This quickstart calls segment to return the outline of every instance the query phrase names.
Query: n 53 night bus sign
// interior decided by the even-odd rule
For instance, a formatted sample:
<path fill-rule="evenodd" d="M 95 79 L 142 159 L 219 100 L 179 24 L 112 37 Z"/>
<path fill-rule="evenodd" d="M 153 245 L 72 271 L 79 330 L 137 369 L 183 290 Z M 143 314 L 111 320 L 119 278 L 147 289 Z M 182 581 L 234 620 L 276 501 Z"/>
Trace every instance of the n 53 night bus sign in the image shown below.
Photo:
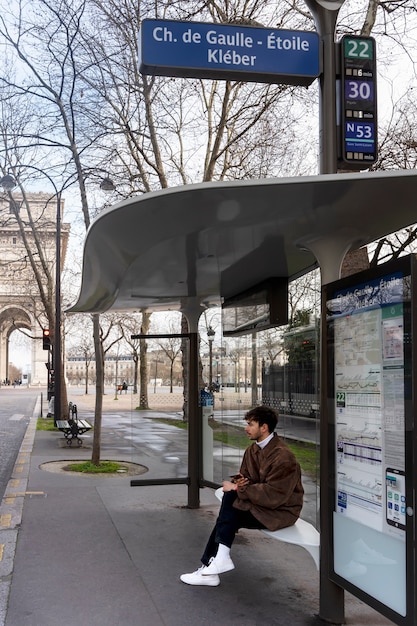
<path fill-rule="evenodd" d="M 368 37 L 344 36 L 341 41 L 341 152 L 340 157 L 342 168 L 347 166 L 351 169 L 365 169 L 377 161 L 377 113 L 376 90 L 376 52 L 375 39 Z"/>

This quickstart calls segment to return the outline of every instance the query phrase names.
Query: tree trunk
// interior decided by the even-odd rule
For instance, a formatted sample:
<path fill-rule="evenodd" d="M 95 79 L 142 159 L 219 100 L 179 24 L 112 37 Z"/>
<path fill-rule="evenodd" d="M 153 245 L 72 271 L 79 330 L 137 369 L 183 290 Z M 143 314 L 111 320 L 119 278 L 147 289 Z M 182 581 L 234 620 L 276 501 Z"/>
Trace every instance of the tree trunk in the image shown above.
<path fill-rule="evenodd" d="M 144 339 L 140 339 L 140 392 L 139 409 L 144 410 L 149 409 L 148 398 L 148 375 L 147 352 L 147 341 Z M 142 315 L 141 334 L 147 334 L 149 330 L 151 313 L 143 310 Z"/>
<path fill-rule="evenodd" d="M 61 365 L 61 410 L 60 414 L 62 419 L 67 420 L 69 416 L 68 401 L 67 389 L 63 367 Z"/>
<path fill-rule="evenodd" d="M 101 450 L 101 435 L 102 413 L 104 386 L 104 366 L 103 349 L 101 341 L 100 322 L 99 314 L 93 314 L 93 333 L 96 364 L 96 390 L 95 407 L 94 422 L 93 439 L 92 462 L 95 466 L 100 464 Z"/>

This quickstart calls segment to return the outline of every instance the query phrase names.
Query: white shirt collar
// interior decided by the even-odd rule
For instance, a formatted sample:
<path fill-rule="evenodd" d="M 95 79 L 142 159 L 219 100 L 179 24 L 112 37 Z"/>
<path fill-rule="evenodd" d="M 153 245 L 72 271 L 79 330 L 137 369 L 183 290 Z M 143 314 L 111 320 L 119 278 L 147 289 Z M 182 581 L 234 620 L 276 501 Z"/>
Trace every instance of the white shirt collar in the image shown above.
<path fill-rule="evenodd" d="M 274 433 L 271 433 L 267 438 L 260 442 L 256 442 L 258 446 L 262 449 L 269 443 L 274 436 Z"/>

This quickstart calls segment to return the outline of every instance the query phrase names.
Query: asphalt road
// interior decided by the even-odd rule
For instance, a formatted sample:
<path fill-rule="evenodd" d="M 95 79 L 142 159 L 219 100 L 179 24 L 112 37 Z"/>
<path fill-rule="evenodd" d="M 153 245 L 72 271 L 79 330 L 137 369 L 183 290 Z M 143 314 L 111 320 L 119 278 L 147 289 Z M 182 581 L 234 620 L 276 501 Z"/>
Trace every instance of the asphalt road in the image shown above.
<path fill-rule="evenodd" d="M 36 389 L 30 389 L 22 386 L 14 388 L 1 386 L 0 389 L 0 500 L 2 499 L 8 482 L 10 478 L 17 456 L 38 396 L 40 392 Z"/>

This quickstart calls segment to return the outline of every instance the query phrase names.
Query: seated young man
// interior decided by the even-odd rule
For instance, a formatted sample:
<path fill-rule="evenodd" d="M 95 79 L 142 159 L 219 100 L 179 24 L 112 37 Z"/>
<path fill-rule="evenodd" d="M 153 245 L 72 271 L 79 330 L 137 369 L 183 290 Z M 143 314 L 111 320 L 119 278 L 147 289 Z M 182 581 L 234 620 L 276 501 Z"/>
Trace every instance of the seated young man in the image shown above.
<path fill-rule="evenodd" d="M 245 432 L 254 443 L 247 448 L 244 454 L 239 474 L 230 481 L 223 481 L 224 494 L 218 518 L 207 544 L 201 560 L 203 564 L 197 571 L 179 576 L 181 581 L 190 585 L 216 586 L 220 584 L 219 574 L 232 570 L 235 566 L 230 556 L 230 550 L 238 528 L 265 529 L 273 531 L 290 526 L 296 522 L 302 509 L 304 492 L 301 481 L 301 472 L 300 467 L 294 455 L 284 442 L 274 432 L 278 422 L 278 412 L 264 405 L 249 410 L 245 416 L 246 422 Z"/>

